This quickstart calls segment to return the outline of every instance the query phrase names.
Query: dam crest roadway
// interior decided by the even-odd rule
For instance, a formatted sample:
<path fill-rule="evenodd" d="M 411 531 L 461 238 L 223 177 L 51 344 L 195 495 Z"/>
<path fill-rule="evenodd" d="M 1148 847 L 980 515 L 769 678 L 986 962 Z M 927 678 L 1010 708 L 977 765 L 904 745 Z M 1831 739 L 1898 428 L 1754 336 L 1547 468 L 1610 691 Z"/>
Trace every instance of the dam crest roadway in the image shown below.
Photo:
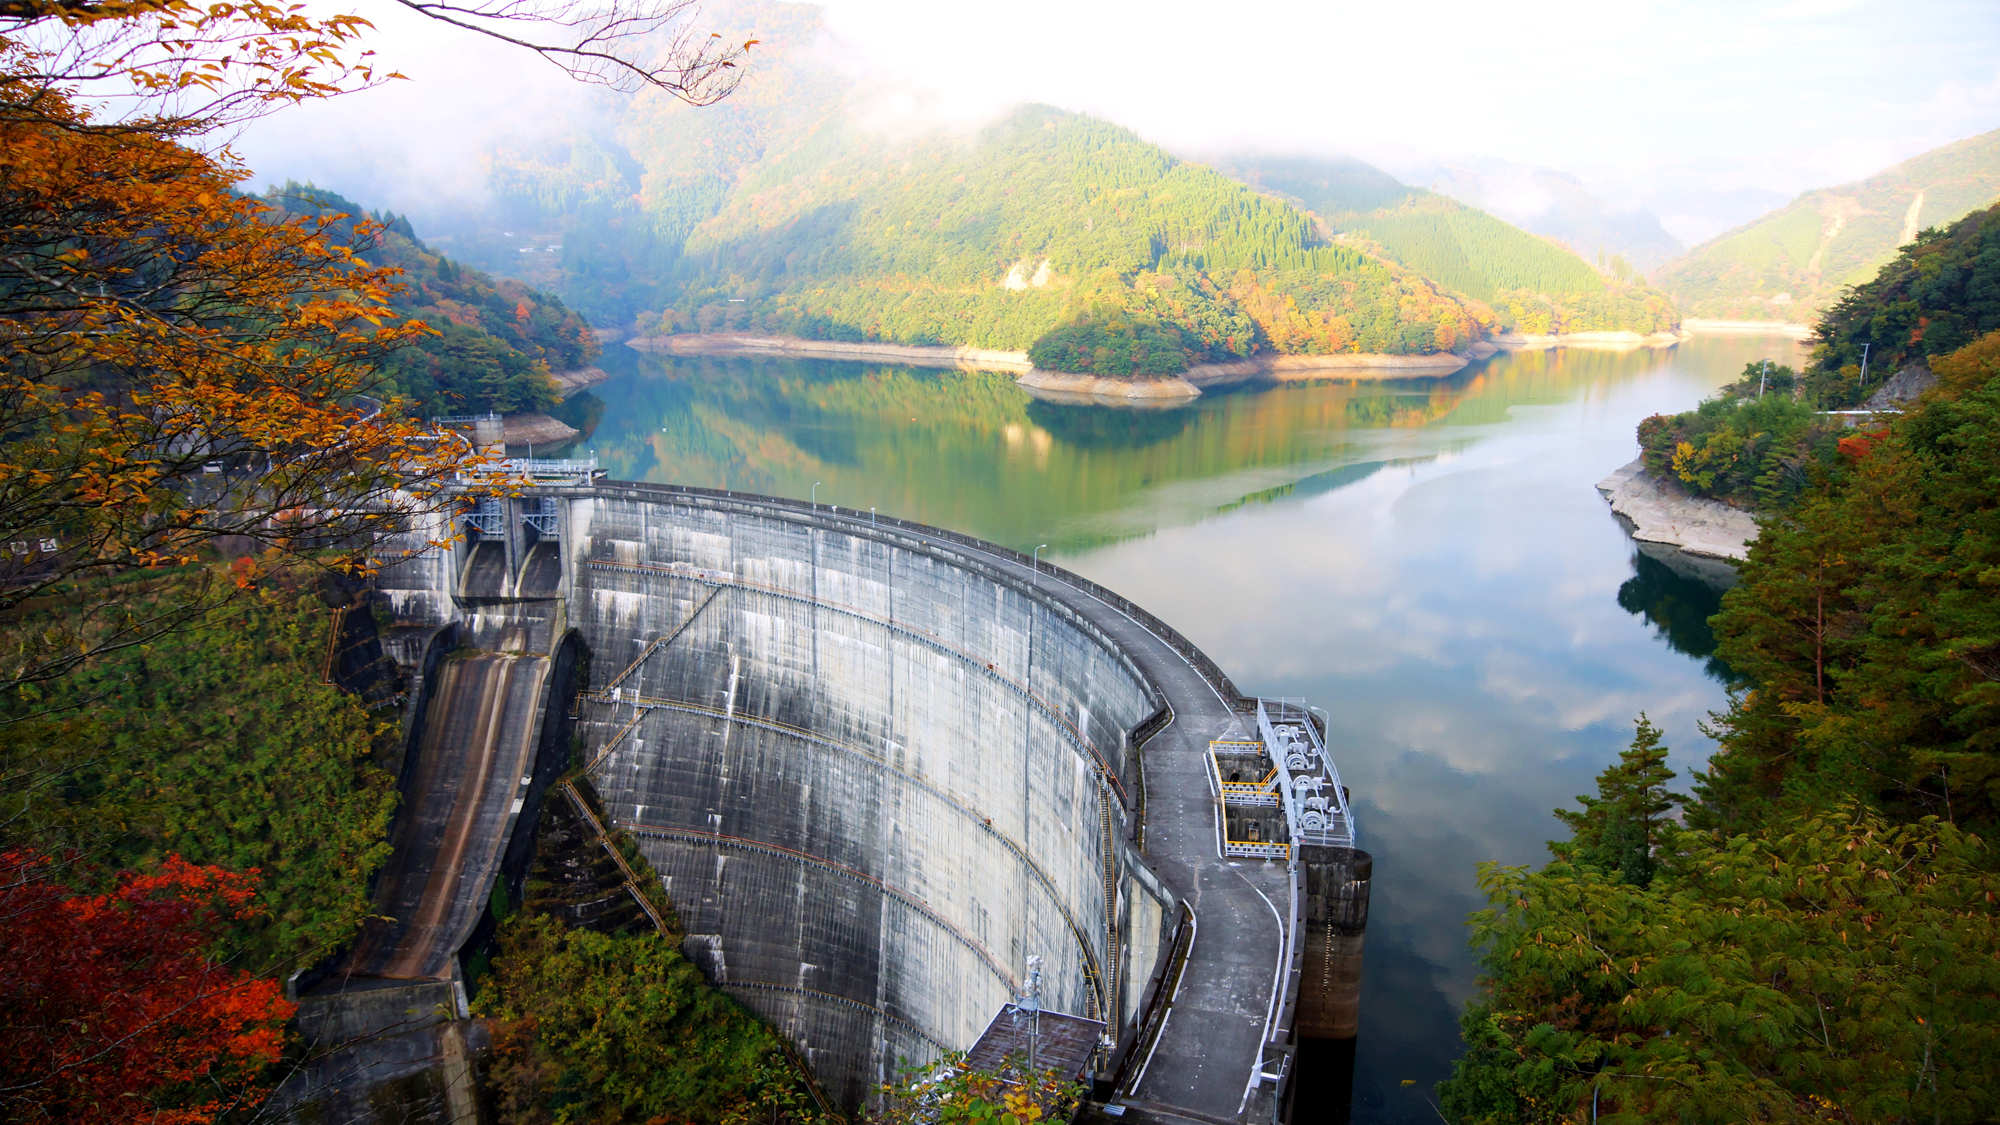
<path fill-rule="evenodd" d="M 633 837 L 681 916 L 689 959 L 798 1047 L 832 1100 L 852 1110 L 909 1064 L 970 1047 L 1023 990 L 1029 956 L 1040 957 L 1042 1006 L 1104 1025 L 1083 1077 L 1123 1121 L 1283 1121 L 1300 1037 L 1352 1038 L 1369 873 L 1321 726 L 1299 700 L 1252 700 L 1180 633 L 1114 592 L 1018 552 L 937 528 L 791 500 L 684 487 L 602 481 L 584 463 L 514 463 L 542 480 L 517 496 L 479 500 L 378 547 L 377 593 L 395 619 L 383 644 L 414 682 L 394 856 L 375 889 L 379 912 L 404 921 L 371 930 L 329 970 L 297 982 L 303 1022 L 330 1040 L 367 1030 L 357 997 L 431 987 L 462 1017 L 461 955 L 483 938 L 476 909 L 497 881 L 518 895 L 544 795 L 572 764 L 581 764 L 612 826 Z"/>

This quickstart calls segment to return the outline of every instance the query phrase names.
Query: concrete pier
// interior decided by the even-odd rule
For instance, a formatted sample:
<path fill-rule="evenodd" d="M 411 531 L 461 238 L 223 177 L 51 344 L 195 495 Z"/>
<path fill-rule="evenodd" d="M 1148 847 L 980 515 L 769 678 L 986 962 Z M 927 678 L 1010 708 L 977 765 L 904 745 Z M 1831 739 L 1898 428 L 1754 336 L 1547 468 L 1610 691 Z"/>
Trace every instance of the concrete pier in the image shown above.
<path fill-rule="evenodd" d="M 1308 905 L 1302 928 L 1304 979 L 1295 1025 L 1299 1038 L 1352 1039 L 1357 1035 L 1361 965 L 1372 875 L 1372 858 L 1367 852 L 1349 848 L 1309 846 L 1301 850 Z"/>

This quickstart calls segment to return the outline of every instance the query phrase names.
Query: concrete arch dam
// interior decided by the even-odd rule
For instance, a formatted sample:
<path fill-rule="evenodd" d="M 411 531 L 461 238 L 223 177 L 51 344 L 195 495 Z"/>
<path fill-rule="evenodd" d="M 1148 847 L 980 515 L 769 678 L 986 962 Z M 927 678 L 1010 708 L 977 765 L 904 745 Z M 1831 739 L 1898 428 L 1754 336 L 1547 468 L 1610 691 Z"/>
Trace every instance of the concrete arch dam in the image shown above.
<path fill-rule="evenodd" d="M 1220 1121 L 1271 1119 L 1307 941 L 1296 939 L 1306 882 L 1301 866 L 1225 858 L 1210 742 L 1257 738 L 1257 707 L 1176 632 L 1106 590 L 1007 550 L 941 530 L 780 500 L 688 488 L 593 481 L 483 504 L 462 543 L 418 551 L 380 579 L 406 637 L 453 624 L 485 647 L 555 653 L 567 636 L 589 653 L 590 680 L 576 704 L 576 739 L 612 821 L 633 834 L 665 882 L 687 931 L 686 951 L 707 974 L 800 1045 L 830 1095 L 846 1106 L 861 1104 L 904 1063 L 970 1047 L 1021 988 L 1029 955 L 1043 959 L 1043 1007 L 1104 1022 L 1099 1066 L 1118 1069 L 1118 1094 L 1142 1116 Z M 423 531 L 435 543 L 456 528 Z"/>

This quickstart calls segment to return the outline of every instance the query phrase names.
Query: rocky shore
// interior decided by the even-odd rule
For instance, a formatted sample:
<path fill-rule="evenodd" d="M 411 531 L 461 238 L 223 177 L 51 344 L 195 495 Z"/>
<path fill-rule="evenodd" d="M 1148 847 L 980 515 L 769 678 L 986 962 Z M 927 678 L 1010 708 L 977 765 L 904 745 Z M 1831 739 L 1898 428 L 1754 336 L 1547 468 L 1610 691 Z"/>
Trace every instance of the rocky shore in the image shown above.
<path fill-rule="evenodd" d="M 1563 347 L 1631 348 L 1672 346 L 1682 338 L 1680 334 L 1590 333 L 1531 337 L 1508 333 L 1456 351 L 1424 355 L 1352 354 L 1314 355 L 1264 355 L 1194 366 L 1177 375 L 1157 378 L 1120 378 L 1041 370 L 1031 365 L 1026 352 L 977 348 L 832 341 L 731 333 L 689 333 L 637 337 L 624 342 L 638 350 L 675 355 L 778 356 L 857 361 L 883 361 L 928 368 L 996 371 L 1015 375 L 1020 385 L 1038 397 L 1061 402 L 1162 405 L 1199 396 L 1204 390 L 1257 380 L 1284 381 L 1324 378 L 1373 379 L 1446 376 L 1500 351 Z"/>
<path fill-rule="evenodd" d="M 1707 559 L 1740 560 L 1747 558 L 1748 545 L 1757 537 L 1759 529 L 1753 514 L 1714 500 L 1690 496 L 1673 483 L 1660 481 L 1645 472 L 1642 460 L 1633 460 L 1596 485 L 1613 510 L 1630 529 L 1635 542 L 1672 546 L 1687 554 Z"/>

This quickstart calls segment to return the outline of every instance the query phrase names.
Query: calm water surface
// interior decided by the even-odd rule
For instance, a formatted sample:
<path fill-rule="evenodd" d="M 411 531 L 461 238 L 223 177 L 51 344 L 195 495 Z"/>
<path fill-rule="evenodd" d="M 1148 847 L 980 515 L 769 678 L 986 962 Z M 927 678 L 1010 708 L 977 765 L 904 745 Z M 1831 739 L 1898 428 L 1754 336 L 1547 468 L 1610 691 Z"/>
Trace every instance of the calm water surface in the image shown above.
<path fill-rule="evenodd" d="M 1688 409 L 1755 359 L 1796 360 L 1789 339 L 1703 336 L 1669 351 L 1524 353 L 1497 357 L 1446 379 L 1291 384 L 1210 394 L 1181 409 L 1142 411 L 1038 403 L 1003 377 L 845 363 L 655 358 L 611 347 L 615 378 L 565 406 L 614 478 L 666 481 L 806 498 L 817 480 L 819 501 L 953 528 L 1047 557 L 1129 596 L 1183 630 L 1252 694 L 1302 696 L 1332 712 L 1330 746 L 1355 799 L 1361 843 L 1376 859 L 1354 1106 L 1357 1122 L 1436 1122 L 1429 1089 L 1457 1055 L 1456 1014 L 1476 985 L 1463 919 L 1479 906 L 1475 864 L 1543 862 L 1553 808 L 1579 794 L 1626 743 L 1640 711 L 1666 729 L 1682 779 L 1712 749 L 1695 724 L 1724 702 L 1704 623 L 1717 594 L 1639 555 L 1592 486 L 1636 454 L 1632 428 L 1650 413 Z"/>

